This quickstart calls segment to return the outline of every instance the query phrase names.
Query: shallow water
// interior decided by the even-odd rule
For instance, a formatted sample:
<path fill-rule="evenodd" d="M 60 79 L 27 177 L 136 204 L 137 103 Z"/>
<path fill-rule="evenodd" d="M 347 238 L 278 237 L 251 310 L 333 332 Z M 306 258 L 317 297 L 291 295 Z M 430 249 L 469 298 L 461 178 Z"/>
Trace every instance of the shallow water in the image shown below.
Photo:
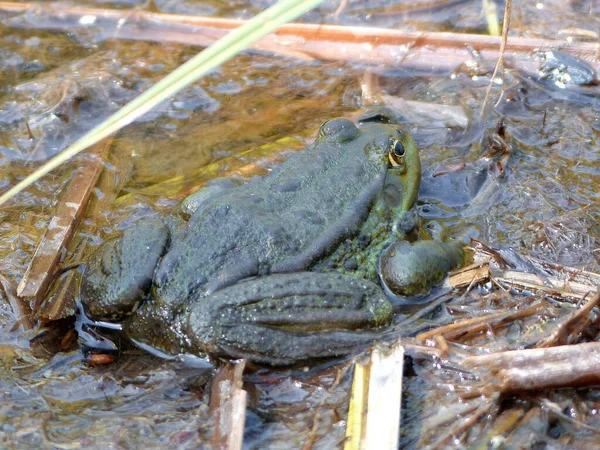
<path fill-rule="evenodd" d="M 94 218 L 87 218 L 79 238 L 88 240 L 92 248 L 142 218 L 167 212 L 202 183 L 219 176 L 247 177 L 266 173 L 288 154 L 311 142 L 323 120 L 338 116 L 355 116 L 371 106 L 366 94 L 364 71 L 369 70 L 369 96 L 402 109 L 407 127 L 422 148 L 424 177 L 419 209 L 432 235 L 467 234 L 494 246 L 508 248 L 559 263 L 598 271 L 600 258 L 600 94 L 599 86 L 566 86 L 510 69 L 492 91 L 493 104 L 481 121 L 478 114 L 490 76 L 471 76 L 459 70 L 430 73 L 395 67 L 366 67 L 356 64 L 301 61 L 252 51 L 233 59 L 119 133 L 114 140 L 104 178 L 117 178 L 118 193 L 96 191 L 95 197 L 117 197 Z M 189 369 L 145 355 L 141 350 L 128 348 L 116 364 L 89 368 L 75 344 L 64 341 L 63 350 L 54 354 L 64 331 L 46 338 L 13 326 L 17 318 L 7 300 L 7 287 L 18 285 L 55 209 L 58 193 L 66 184 L 73 168 L 83 164 L 85 154 L 45 177 L 0 210 L 0 271 L 4 287 L 0 301 L 0 396 L 0 442 L 7 448 L 51 448 L 55 447 L 118 448 L 196 448 L 212 439 L 212 414 L 207 405 L 206 382 L 211 372 Z M 0 12 L 0 189 L 4 190 L 198 51 L 178 44 L 121 41 L 100 29 L 44 32 L 45 18 L 29 13 L 23 17 Z M 290 448 L 311 442 L 314 448 L 331 448 L 343 442 L 351 373 L 343 363 L 308 371 L 257 371 L 246 378 L 251 394 L 245 441 L 247 448 Z M 479 3 L 455 2 L 446 4 L 358 1 L 334 17 L 339 2 L 328 2 L 302 19 L 306 21 L 390 27 L 412 30 L 485 32 Z M 555 2 L 540 3 L 522 2 L 513 6 L 512 35 L 553 38 L 569 36 L 598 42 L 598 2 Z M 513 151 L 502 178 L 488 177 L 489 189 L 472 201 L 472 192 L 454 190 L 487 164 L 488 140 L 502 116 Z M 177 2 L 156 0 L 154 5 L 159 11 L 247 18 L 271 2 Z M 439 383 L 445 375 L 417 362 L 413 402 L 422 408 L 419 383 Z M 459 300 L 454 307 L 475 315 L 490 307 L 510 307 L 507 299 L 489 300 L 489 305 L 476 297 Z M 122 9 L 143 8 L 144 1 L 89 2 L 77 4 Z M 433 174 L 460 165 L 466 169 L 434 178 Z M 402 101 L 417 101 L 432 104 L 434 113 L 426 114 L 424 106 Z M 430 319 L 439 324 L 451 319 L 443 314 Z M 403 442 L 409 447 L 416 443 L 408 438 Z"/>

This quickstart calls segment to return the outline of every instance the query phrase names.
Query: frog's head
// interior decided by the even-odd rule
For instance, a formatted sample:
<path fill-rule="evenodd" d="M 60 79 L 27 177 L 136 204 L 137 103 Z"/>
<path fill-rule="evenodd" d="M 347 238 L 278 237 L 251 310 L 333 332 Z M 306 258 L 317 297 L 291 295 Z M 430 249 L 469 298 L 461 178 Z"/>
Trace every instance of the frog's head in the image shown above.
<path fill-rule="evenodd" d="M 326 144 L 345 147 L 345 155 L 354 160 L 355 164 L 368 164 L 378 166 L 387 173 L 382 188 L 383 199 L 393 221 L 392 230 L 398 237 L 402 237 L 416 225 L 416 215 L 413 207 L 418 197 L 421 175 L 421 166 L 418 149 L 410 134 L 402 130 L 399 125 L 389 123 L 377 116 L 376 120 L 370 120 L 362 122 L 363 126 L 358 127 L 348 119 L 333 119 L 326 122 L 321 126 L 315 145 Z"/>
<path fill-rule="evenodd" d="M 417 216 L 414 206 L 418 196 L 421 177 L 421 164 L 418 149 L 410 134 L 402 130 L 396 125 L 387 125 L 381 124 L 368 126 L 360 129 L 361 133 L 367 133 L 371 135 L 370 143 L 364 148 L 369 158 L 377 158 L 381 163 L 386 165 L 387 171 L 381 193 L 381 205 L 385 205 L 385 209 L 392 222 L 392 232 L 400 239 L 404 239 L 409 231 L 415 228 L 417 221 Z"/>
<path fill-rule="evenodd" d="M 402 187 L 402 197 L 398 206 L 400 212 L 407 212 L 412 208 L 417 199 L 420 185 L 421 175 L 421 164 L 418 149 L 412 137 L 406 132 L 399 129 L 395 129 L 395 133 L 392 132 L 388 139 L 387 151 L 389 166 L 388 184 L 391 177 L 398 179 Z"/>

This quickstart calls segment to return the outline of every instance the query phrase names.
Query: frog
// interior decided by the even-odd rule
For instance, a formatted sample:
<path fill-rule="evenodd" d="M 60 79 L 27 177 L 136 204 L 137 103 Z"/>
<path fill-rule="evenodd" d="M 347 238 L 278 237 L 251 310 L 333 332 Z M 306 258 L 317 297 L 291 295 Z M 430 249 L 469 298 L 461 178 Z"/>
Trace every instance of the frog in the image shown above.
<path fill-rule="evenodd" d="M 135 342 L 171 353 L 188 353 L 223 358 L 243 358 L 263 365 L 287 365 L 346 355 L 373 342 L 392 319 L 393 307 L 386 293 L 408 297 L 417 295 L 441 280 L 448 271 L 461 265 L 464 257 L 461 243 L 414 239 L 419 223 L 416 207 L 421 177 L 421 160 L 414 139 L 397 124 L 376 122 L 355 123 L 347 118 L 335 118 L 322 124 L 314 143 L 292 155 L 266 175 L 255 177 L 242 184 L 226 179 L 213 182 L 187 200 L 182 208 L 169 216 L 140 220 L 120 237 L 106 242 L 89 257 L 81 285 L 82 312 L 92 320 L 122 323 L 125 334 Z"/>

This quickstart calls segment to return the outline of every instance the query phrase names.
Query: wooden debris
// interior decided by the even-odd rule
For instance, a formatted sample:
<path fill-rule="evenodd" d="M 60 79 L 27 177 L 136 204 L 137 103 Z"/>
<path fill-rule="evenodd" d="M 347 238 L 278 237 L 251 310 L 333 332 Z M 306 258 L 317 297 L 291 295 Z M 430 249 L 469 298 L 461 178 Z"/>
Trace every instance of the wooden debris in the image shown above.
<path fill-rule="evenodd" d="M 472 414 L 468 415 L 466 412 L 462 412 L 465 416 L 463 420 L 458 420 L 450 428 L 450 430 L 445 433 L 433 443 L 427 446 L 429 448 L 446 448 L 449 441 L 454 440 L 458 436 L 465 432 L 478 421 L 492 410 L 495 406 L 495 399 L 489 399 L 477 408 L 472 411 Z"/>
<path fill-rule="evenodd" d="M 567 421 L 576 426 L 587 430 L 600 435 L 600 429 L 589 425 L 568 415 L 563 412 L 563 408 L 559 405 L 546 399 L 541 401 L 542 406 L 547 409 L 552 411 L 556 415 L 560 417 L 563 420 Z"/>
<path fill-rule="evenodd" d="M 442 337 L 446 340 L 455 340 L 460 337 L 464 339 L 467 336 L 489 331 L 491 329 L 511 323 L 516 320 L 534 315 L 545 307 L 545 303 L 537 302 L 529 306 L 515 312 L 511 310 L 507 311 L 503 311 L 475 318 L 465 320 L 437 328 L 421 333 L 415 337 L 415 341 L 423 341 L 432 338 L 439 340 L 438 336 Z"/>
<path fill-rule="evenodd" d="M 0 273 L 0 290 L 4 293 L 4 297 L 8 300 L 14 313 L 18 318 L 15 327 L 22 326 L 25 331 L 31 330 L 34 325 L 32 314 L 32 312 L 28 303 L 23 301 L 16 293 L 16 287 L 11 280 L 10 280 Z"/>
<path fill-rule="evenodd" d="M 575 311 L 567 317 L 557 329 L 548 337 L 539 341 L 536 345 L 537 348 L 541 348 L 567 344 L 568 337 L 571 335 L 577 335 L 588 323 L 588 315 L 590 311 L 600 303 L 600 292 L 598 292 L 581 308 Z"/>
<path fill-rule="evenodd" d="M 453 70 L 468 61 L 488 61 L 490 65 L 496 62 L 502 42 L 502 37 L 467 34 L 424 32 L 407 32 L 391 29 L 294 23 L 281 26 L 276 32 L 260 40 L 254 47 L 260 49 L 303 59 L 314 58 L 325 60 L 349 60 L 363 63 L 391 64 L 426 69 L 440 69 Z M 79 7 L 70 5 L 66 7 L 60 4 L 0 2 L 0 11 L 16 14 L 32 13 L 45 16 L 48 20 L 44 21 L 46 28 L 70 31 L 77 26 L 85 28 L 80 19 L 85 16 L 97 19 L 88 25 L 95 28 L 101 27 L 107 32 L 114 28 L 114 38 L 168 42 L 177 42 L 191 45 L 208 46 L 230 31 L 244 24 L 243 20 L 136 11 L 133 15 L 130 11 Z M 531 54 L 559 48 L 564 52 L 582 58 L 599 73 L 600 60 L 596 43 L 517 37 L 511 35 L 504 47 L 504 63 L 536 75 L 540 64 Z M 45 25 L 36 22 L 37 30 Z"/>
<path fill-rule="evenodd" d="M 379 345 L 374 348 L 368 361 L 364 363 L 356 362 L 347 424 L 345 450 L 367 449 L 390 450 L 398 448 L 399 443 L 404 347 L 398 342 L 388 349 Z"/>
<path fill-rule="evenodd" d="M 212 380 L 210 400 L 210 407 L 215 415 L 215 428 L 213 442 L 214 448 L 225 448 L 229 450 L 236 450 L 242 448 L 246 406 L 247 392 L 242 389 L 243 381 L 242 377 L 245 366 L 245 361 L 241 360 L 235 364 L 229 363 L 222 367 Z"/>
<path fill-rule="evenodd" d="M 494 422 L 492 427 L 485 435 L 469 446 L 470 450 L 487 450 L 492 448 L 491 444 L 495 438 L 504 436 L 512 431 L 525 414 L 524 410 L 521 408 L 511 408 L 501 413 Z"/>
<path fill-rule="evenodd" d="M 44 323 L 64 318 L 68 316 L 74 315 L 76 307 L 75 296 L 79 294 L 77 271 L 70 271 L 58 279 L 47 298 L 41 303 L 37 311 L 37 317 Z M 80 242 L 76 249 L 73 253 L 73 257 L 78 260 L 82 259 L 86 246 L 84 242 Z"/>
<path fill-rule="evenodd" d="M 517 288 L 567 299 L 582 300 L 588 293 L 597 291 L 598 287 L 583 283 L 550 276 L 543 277 L 539 275 L 511 270 L 507 270 L 500 276 L 494 277 L 495 281 L 499 283 Z"/>
<path fill-rule="evenodd" d="M 128 179 L 129 165 L 124 161 L 115 161 L 112 165 L 115 170 L 104 170 L 96 184 L 96 188 L 104 195 L 98 196 L 92 196 L 89 200 L 85 215 L 92 220 L 80 227 L 79 235 L 94 235 L 97 231 L 98 223 L 97 218 L 101 212 L 109 208 L 117 196 L 122 187 Z M 75 271 L 70 271 L 58 279 L 37 312 L 37 317 L 43 322 L 48 322 L 56 320 L 72 315 L 75 310 L 75 297 L 78 291 L 79 274 Z M 82 261 L 85 257 L 88 250 L 87 239 L 81 239 L 76 235 L 69 246 L 70 261 Z"/>
<path fill-rule="evenodd" d="M 468 367 L 488 370 L 495 379 L 497 383 L 488 383 L 483 389 L 484 393 L 500 392 L 505 393 L 512 393 L 529 390 L 536 390 L 552 388 L 593 386 L 600 384 L 600 342 L 587 343 L 549 348 L 533 349 L 502 352 L 465 358 L 462 363 Z"/>
<path fill-rule="evenodd" d="M 485 261 L 483 262 L 479 262 L 454 271 L 450 273 L 447 283 L 453 289 L 465 287 L 469 287 L 477 283 L 481 283 L 490 279 L 490 272 L 489 261 Z"/>
<path fill-rule="evenodd" d="M 578 301 L 584 299 L 588 294 L 600 291 L 600 274 L 598 274 L 573 267 L 565 266 L 522 255 L 516 255 L 523 263 L 529 265 L 533 273 L 510 269 L 509 264 L 499 252 L 476 240 L 471 240 L 471 247 L 474 252 L 474 259 L 484 266 L 488 266 L 491 280 L 496 284 L 504 289 L 508 287 L 545 295 L 563 300 Z M 451 274 L 449 281 L 456 282 L 458 288 L 462 285 L 460 276 Z M 483 272 L 478 282 L 485 281 Z M 468 272 L 472 266 L 462 269 Z"/>
<path fill-rule="evenodd" d="M 42 239 L 22 280 L 17 289 L 17 294 L 24 299 L 34 300 L 34 315 L 44 298 L 47 290 L 54 278 L 62 254 L 63 248 L 67 245 L 80 221 L 92 191 L 103 168 L 103 161 L 113 140 L 107 139 L 96 145 L 92 150 L 94 156 L 88 159 L 89 162 L 75 173 L 61 197 L 56 211 Z"/>
<path fill-rule="evenodd" d="M 493 320 L 504 319 L 512 314 L 511 312 L 502 311 L 497 313 L 490 314 L 466 320 L 440 327 L 421 333 L 415 337 L 415 341 L 423 341 L 434 337 L 440 335 L 446 339 L 450 339 L 457 336 L 481 327 L 487 328 Z"/>
<path fill-rule="evenodd" d="M 88 356 L 86 361 L 89 365 L 93 367 L 106 365 L 114 363 L 117 358 L 113 355 L 98 353 L 93 353 Z"/>

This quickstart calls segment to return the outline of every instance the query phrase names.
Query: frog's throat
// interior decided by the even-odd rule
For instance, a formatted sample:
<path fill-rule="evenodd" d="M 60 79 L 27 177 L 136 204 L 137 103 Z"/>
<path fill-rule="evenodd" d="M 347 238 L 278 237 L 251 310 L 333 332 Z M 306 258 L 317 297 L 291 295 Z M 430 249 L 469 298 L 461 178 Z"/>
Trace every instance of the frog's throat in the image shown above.
<path fill-rule="evenodd" d="M 411 209 L 417 200 L 420 188 L 421 174 L 421 163 L 417 147 L 414 141 L 410 136 L 406 135 L 405 144 L 406 151 L 405 160 L 405 169 L 402 174 L 399 174 L 404 191 L 401 203 L 401 211 L 407 212 Z"/>

